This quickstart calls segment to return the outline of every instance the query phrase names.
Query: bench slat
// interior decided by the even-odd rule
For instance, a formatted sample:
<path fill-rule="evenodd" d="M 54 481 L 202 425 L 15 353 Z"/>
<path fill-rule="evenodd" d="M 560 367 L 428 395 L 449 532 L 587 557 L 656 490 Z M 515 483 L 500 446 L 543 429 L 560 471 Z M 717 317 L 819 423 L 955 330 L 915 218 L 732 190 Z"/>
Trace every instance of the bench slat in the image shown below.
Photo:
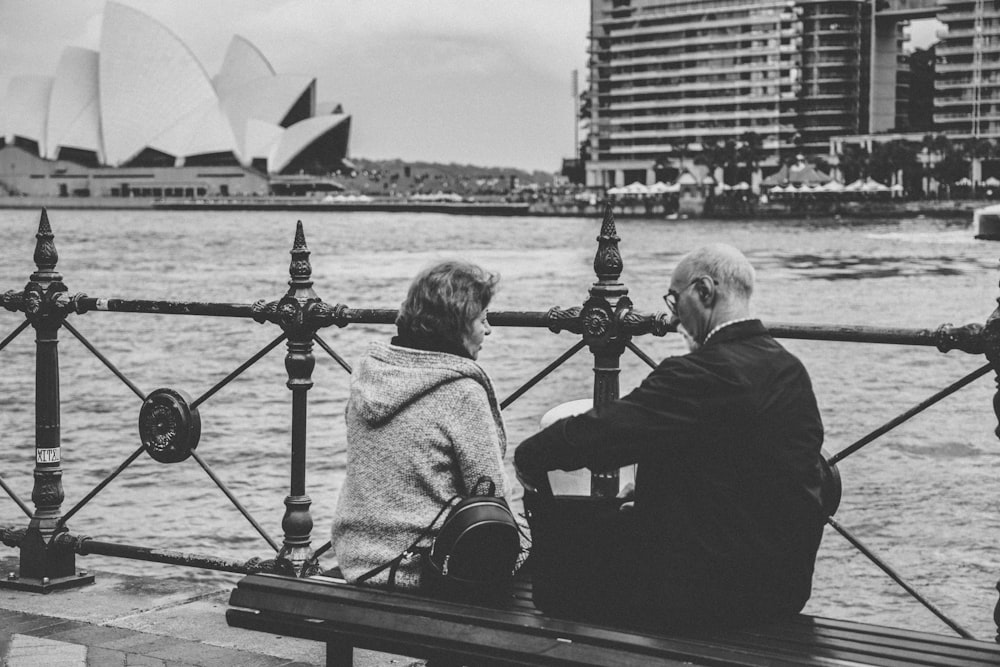
<path fill-rule="evenodd" d="M 990 665 L 1000 664 L 1000 647 L 991 643 L 966 640 L 958 642 L 946 641 L 949 637 L 937 635 L 922 635 L 907 631 L 901 634 L 890 634 L 879 629 L 872 631 L 876 626 L 851 625 L 839 624 L 831 626 L 817 620 L 808 624 L 804 618 L 793 623 L 777 624 L 748 628 L 713 636 L 720 641 L 756 644 L 770 644 L 777 642 L 823 647 L 851 648 L 863 654 L 895 656 L 908 660 L 907 664 L 955 665 L 961 667 L 972 667 L 977 664 Z"/>
<path fill-rule="evenodd" d="M 761 667 L 876 665 L 884 667 L 924 666 L 949 667 L 1000 667 L 1000 646 L 991 643 L 803 615 L 751 628 L 687 634 L 632 630 L 550 617 L 533 608 L 530 581 L 518 581 L 509 604 L 501 608 L 447 602 L 413 594 L 347 585 L 343 580 L 319 577 L 304 580 L 264 574 L 244 577 L 230 596 L 230 605 L 263 612 L 228 611 L 227 618 L 234 625 L 283 634 L 336 642 L 420 657 L 448 655 L 477 660 L 486 664 L 579 665 L 686 664 Z"/>
<path fill-rule="evenodd" d="M 347 618 L 337 621 L 335 626 L 327 622 L 314 623 L 313 627 L 304 626 L 301 618 L 227 610 L 227 620 L 232 626 L 328 642 L 332 635 L 341 637 L 354 646 L 427 659 L 445 656 L 473 661 L 478 665 L 516 667 L 528 664 L 549 665 L 553 667 L 601 667 L 605 666 L 626 667 L 685 667 L 689 662 L 634 654 L 629 652 L 550 638 L 526 636 L 519 632 L 485 629 L 475 625 L 407 617 L 405 626 L 399 627 L 399 615 L 380 611 L 355 609 Z"/>
<path fill-rule="evenodd" d="M 529 613 L 450 603 L 406 594 L 313 580 L 305 581 L 267 575 L 252 575 L 240 583 L 229 601 L 232 605 L 315 618 L 336 623 L 339 630 L 363 611 L 376 611 L 396 618 L 404 617 L 409 625 L 421 617 L 429 617 L 437 624 L 454 621 L 473 622 L 482 627 L 516 631 L 520 637 L 537 635 L 571 640 L 576 644 L 586 644 L 606 650 L 627 649 L 631 654 L 639 653 L 647 663 L 654 656 L 671 661 L 679 660 L 707 665 L 787 666 L 803 664 L 800 659 L 777 655 L 772 651 L 756 647 L 722 646 L 713 641 L 668 637 L 546 617 L 536 611 Z M 823 657 L 813 661 L 817 665 L 844 665 L 843 661 Z"/>

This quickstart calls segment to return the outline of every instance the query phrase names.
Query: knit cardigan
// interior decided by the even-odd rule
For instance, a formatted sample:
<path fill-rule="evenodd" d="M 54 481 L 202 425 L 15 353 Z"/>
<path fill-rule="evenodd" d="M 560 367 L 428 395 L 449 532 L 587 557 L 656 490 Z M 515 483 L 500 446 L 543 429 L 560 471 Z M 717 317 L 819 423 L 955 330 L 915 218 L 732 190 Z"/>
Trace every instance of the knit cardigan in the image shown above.
<path fill-rule="evenodd" d="M 479 478 L 487 475 L 496 483 L 497 495 L 508 495 L 510 487 L 505 477 L 503 460 L 506 450 L 506 434 L 491 379 L 475 361 L 451 354 L 372 342 L 352 375 L 350 395 L 346 410 L 347 440 L 347 469 L 332 528 L 333 543 L 344 578 L 353 583 L 364 573 L 393 559 L 412 543 L 454 495 L 469 495 Z M 420 558 L 403 561 L 395 577 L 397 588 L 412 589 L 420 586 Z M 387 569 L 366 583 L 385 585 L 389 578 Z"/>

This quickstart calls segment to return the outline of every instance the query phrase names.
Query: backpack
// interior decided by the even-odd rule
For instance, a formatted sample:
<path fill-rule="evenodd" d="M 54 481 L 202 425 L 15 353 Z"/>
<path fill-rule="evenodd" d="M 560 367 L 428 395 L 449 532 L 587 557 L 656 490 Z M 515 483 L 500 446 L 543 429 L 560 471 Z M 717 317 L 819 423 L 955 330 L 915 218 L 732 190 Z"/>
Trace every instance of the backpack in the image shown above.
<path fill-rule="evenodd" d="M 417 555 L 422 557 L 422 591 L 434 596 L 467 602 L 499 600 L 508 594 L 520 552 L 520 530 L 506 500 L 495 496 L 496 485 L 488 476 L 477 480 L 470 497 L 453 496 L 411 545 L 394 559 L 360 576 L 356 581 L 363 582 L 389 568 L 389 588 L 395 588 L 395 574 L 403 560 Z M 419 546 L 431 533 L 446 511 L 446 516 L 430 546 Z"/>

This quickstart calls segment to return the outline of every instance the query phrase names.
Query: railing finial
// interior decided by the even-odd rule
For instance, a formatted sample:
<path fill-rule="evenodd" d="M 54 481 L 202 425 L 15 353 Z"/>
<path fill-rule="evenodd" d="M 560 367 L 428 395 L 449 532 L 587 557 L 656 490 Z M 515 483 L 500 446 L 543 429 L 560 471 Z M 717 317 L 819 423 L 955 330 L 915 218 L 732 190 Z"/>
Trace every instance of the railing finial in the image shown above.
<path fill-rule="evenodd" d="M 619 238 L 616 230 L 613 209 L 614 199 L 610 197 L 605 207 L 600 234 L 597 239 L 599 245 L 594 261 L 594 269 L 600 283 L 617 283 L 623 269 L 623 263 L 618 246 Z"/>
<path fill-rule="evenodd" d="M 303 225 L 301 220 L 297 221 L 295 236 L 292 249 L 290 253 L 292 257 L 289 268 L 290 279 L 289 284 L 290 288 L 288 294 L 292 296 L 299 296 L 299 290 L 311 290 L 313 283 L 311 279 L 311 265 L 309 260 L 310 252 L 306 244 Z"/>
<path fill-rule="evenodd" d="M 54 237 L 45 208 L 42 208 L 36 239 L 36 245 L 33 260 L 37 267 L 33 280 L 43 279 L 58 280 L 62 277 L 54 272 L 58 261 L 58 254 L 54 242 Z"/>

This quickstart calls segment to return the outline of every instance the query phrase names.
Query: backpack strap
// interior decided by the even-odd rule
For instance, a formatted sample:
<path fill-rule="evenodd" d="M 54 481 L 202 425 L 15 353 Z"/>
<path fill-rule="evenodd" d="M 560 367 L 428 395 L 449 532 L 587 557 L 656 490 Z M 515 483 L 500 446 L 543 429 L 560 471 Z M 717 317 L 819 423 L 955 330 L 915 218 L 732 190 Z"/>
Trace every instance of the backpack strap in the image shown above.
<path fill-rule="evenodd" d="M 421 532 L 418 536 L 406 549 L 393 559 L 363 574 L 357 578 L 356 583 L 363 583 L 387 569 L 390 569 L 388 583 L 390 588 L 395 588 L 395 577 L 399 567 L 402 563 L 415 555 L 428 552 L 430 547 L 417 547 L 419 543 L 430 535 L 434 527 L 447 510 L 451 508 L 455 501 L 461 498 L 460 494 L 451 498 L 440 510 L 431 522 Z"/>
<path fill-rule="evenodd" d="M 484 475 L 480 477 L 472 487 L 470 495 L 473 496 L 481 496 L 496 497 L 496 485 L 492 478 Z M 481 490 L 484 485 L 486 489 L 485 493 Z"/>

